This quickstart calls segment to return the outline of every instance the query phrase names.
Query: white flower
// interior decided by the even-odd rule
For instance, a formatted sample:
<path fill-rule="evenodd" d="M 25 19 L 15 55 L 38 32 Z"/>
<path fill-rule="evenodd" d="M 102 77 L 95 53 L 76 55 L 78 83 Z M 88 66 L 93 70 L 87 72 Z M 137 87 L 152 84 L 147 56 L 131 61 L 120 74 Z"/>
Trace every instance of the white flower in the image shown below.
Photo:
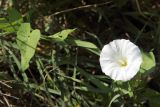
<path fill-rule="evenodd" d="M 114 40 L 108 44 L 104 46 L 101 52 L 100 57 L 100 64 L 103 72 L 107 75 L 111 77 L 112 79 L 117 81 L 118 80 L 127 81 L 131 79 L 136 75 L 140 68 L 140 66 L 142 62 L 142 56 L 139 48 L 134 44 L 128 40 L 122 39 L 116 39 L 118 40 Z"/>

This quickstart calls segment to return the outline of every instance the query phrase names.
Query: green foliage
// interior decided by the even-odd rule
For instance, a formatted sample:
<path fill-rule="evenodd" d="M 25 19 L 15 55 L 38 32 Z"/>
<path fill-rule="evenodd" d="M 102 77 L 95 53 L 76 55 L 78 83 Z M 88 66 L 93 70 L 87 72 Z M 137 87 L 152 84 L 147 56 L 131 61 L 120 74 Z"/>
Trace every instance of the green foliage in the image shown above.
<path fill-rule="evenodd" d="M 115 0 L 108 1 L 102 0 L 82 0 L 78 1 L 74 0 L 65 0 L 61 1 L 57 0 L 33 0 L 29 1 L 25 0 L 3 0 L 0 4 L 11 3 L 4 6 L 0 7 L 0 69 L 0 87 L 1 92 L 0 101 L 0 106 L 7 106 L 11 105 L 33 107 L 49 106 L 54 107 L 134 107 L 149 107 L 145 105 L 152 107 L 159 107 L 160 96 L 159 98 L 160 87 L 157 85 L 150 84 L 150 80 L 155 79 L 154 73 L 159 75 L 159 58 L 160 54 L 159 37 L 159 25 L 160 16 L 157 1 L 146 0 L 148 1 Z M 112 40 L 119 38 L 125 38 L 129 39 L 138 45 L 142 50 L 155 50 L 152 52 L 142 51 L 143 61 L 140 72 L 135 78 L 128 82 L 114 81 L 102 73 L 99 63 L 99 57 L 101 49 L 104 45 Z M 155 81 L 159 84 L 159 81 Z"/>
<path fill-rule="evenodd" d="M 86 41 L 84 41 L 76 39 L 71 38 L 67 40 L 67 43 L 71 44 L 71 45 L 85 48 L 90 51 L 98 55 L 100 54 L 100 49 L 94 44 L 90 42 Z"/>
<path fill-rule="evenodd" d="M 149 106 L 152 107 L 159 107 L 160 103 L 159 101 L 160 97 L 160 93 L 155 91 L 155 90 L 150 89 L 146 88 L 144 92 L 142 93 L 142 97 L 145 97 L 149 102 Z"/>
<path fill-rule="evenodd" d="M 75 31 L 75 29 L 65 29 L 67 30 L 63 30 L 53 35 L 48 36 L 48 39 L 52 39 L 54 41 L 58 42 L 62 42 L 67 38 L 69 34 Z"/>
<path fill-rule="evenodd" d="M 142 70 L 141 69 L 141 73 L 145 73 L 143 72 L 148 71 L 150 70 L 156 66 L 155 58 L 153 52 L 148 52 L 150 53 L 144 52 L 142 50 L 143 62 L 141 66 Z"/>
<path fill-rule="evenodd" d="M 0 29 L 4 31 L 9 33 L 16 32 L 17 31 L 20 24 L 21 23 L 23 22 L 23 19 L 21 15 L 18 11 L 13 8 L 8 8 L 7 12 L 8 14 L 8 16 L 4 18 L 0 18 Z"/>
<path fill-rule="evenodd" d="M 21 25 L 17 33 L 17 40 L 16 38 L 17 44 L 18 45 L 21 55 L 21 70 L 24 71 L 29 67 L 29 63 L 31 59 L 34 55 L 35 53 L 36 47 L 40 38 L 40 31 L 38 30 L 33 30 L 31 33 L 30 30 L 31 30 L 30 25 L 29 23 L 25 23 L 21 24 Z"/>
<path fill-rule="evenodd" d="M 114 96 L 110 102 L 108 106 L 109 107 L 111 107 L 111 104 L 119 97 L 121 96 L 118 94 Z"/>

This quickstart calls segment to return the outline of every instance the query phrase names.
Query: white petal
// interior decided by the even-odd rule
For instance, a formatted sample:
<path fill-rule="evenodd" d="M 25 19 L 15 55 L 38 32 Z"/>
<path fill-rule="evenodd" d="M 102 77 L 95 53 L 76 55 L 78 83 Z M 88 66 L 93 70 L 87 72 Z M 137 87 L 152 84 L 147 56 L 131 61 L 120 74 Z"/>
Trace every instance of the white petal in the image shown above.
<path fill-rule="evenodd" d="M 129 80 L 135 76 L 139 70 L 140 68 L 141 62 L 142 64 L 142 60 L 139 56 L 139 58 L 137 58 L 129 65 L 127 70 L 126 71 L 126 76 L 128 79 L 126 80 Z"/>
<path fill-rule="evenodd" d="M 111 46 L 109 45 L 105 45 L 102 50 L 100 57 L 100 59 L 113 60 L 114 60 L 113 57 L 114 59 L 115 52 Z"/>
<path fill-rule="evenodd" d="M 111 75 L 112 72 L 116 69 L 117 69 L 117 65 L 118 66 L 116 63 L 107 61 L 108 60 L 100 60 L 101 68 L 102 68 L 102 72 L 103 72 L 107 75 Z"/>
<path fill-rule="evenodd" d="M 128 40 L 122 39 L 117 39 L 119 40 L 115 40 L 104 46 L 100 55 L 100 63 L 102 70 L 105 74 L 109 76 L 114 80 L 120 80 L 125 81 L 129 80 L 135 76 L 139 70 L 142 62 L 142 56 L 140 51 L 138 47 L 134 44 Z M 126 58 L 127 62 L 128 65 L 125 67 L 124 68 L 120 66 L 120 63 L 118 66 L 117 60 L 120 60 L 117 58 L 122 58 Z"/>
<path fill-rule="evenodd" d="M 115 81 L 122 80 L 123 80 L 124 76 L 124 71 L 120 70 L 122 69 L 117 69 L 117 71 L 113 71 L 116 73 L 116 76 L 112 76 L 112 79 L 117 80 Z"/>

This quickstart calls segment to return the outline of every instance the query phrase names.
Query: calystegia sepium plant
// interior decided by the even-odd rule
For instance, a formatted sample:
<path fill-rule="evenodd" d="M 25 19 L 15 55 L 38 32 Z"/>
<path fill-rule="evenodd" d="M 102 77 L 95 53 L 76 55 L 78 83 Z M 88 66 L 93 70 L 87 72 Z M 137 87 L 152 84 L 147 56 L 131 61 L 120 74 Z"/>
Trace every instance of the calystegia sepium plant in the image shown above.
<path fill-rule="evenodd" d="M 0 0 L 0 107 L 85 107 L 160 107 L 160 63 L 160 9 L 159 0 Z"/>
<path fill-rule="evenodd" d="M 146 82 L 144 78 L 146 77 L 145 73 L 152 72 L 154 71 L 150 71 L 153 66 L 155 66 L 155 62 L 154 55 L 151 59 L 151 54 L 153 55 L 153 53 L 150 53 L 149 54 L 145 53 L 136 45 L 129 40 L 123 39 L 116 39 L 103 46 L 102 51 L 101 49 L 100 57 L 99 59 L 102 72 L 112 80 L 111 89 L 111 91 L 109 95 L 111 98 L 110 102 L 108 106 L 110 107 L 112 104 L 115 105 L 114 102 L 119 103 L 126 98 L 129 99 L 136 101 L 140 98 L 138 97 L 142 97 L 144 95 L 138 95 L 142 93 L 141 92 L 145 87 Z M 127 101 L 122 103 L 125 103 L 121 105 L 125 106 L 127 105 L 130 106 L 126 103 L 130 103 Z M 142 106 L 143 104 L 144 103 L 139 103 L 139 106 Z M 148 66 L 146 66 L 147 63 L 151 64 Z M 147 68 L 151 67 L 150 68 L 150 69 Z"/>

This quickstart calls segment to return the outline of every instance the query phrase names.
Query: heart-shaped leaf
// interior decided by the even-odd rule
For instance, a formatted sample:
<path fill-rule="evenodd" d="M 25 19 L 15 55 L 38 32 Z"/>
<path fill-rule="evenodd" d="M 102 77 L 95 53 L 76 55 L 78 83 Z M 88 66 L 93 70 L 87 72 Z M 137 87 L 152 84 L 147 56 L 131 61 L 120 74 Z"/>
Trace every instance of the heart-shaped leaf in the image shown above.
<path fill-rule="evenodd" d="M 29 63 L 31 59 L 34 55 L 37 44 L 40 38 L 40 31 L 38 30 L 34 30 L 30 33 L 31 28 L 29 23 L 23 23 L 20 27 L 17 33 L 17 44 L 20 50 L 21 56 L 21 70 L 24 71 L 29 67 Z"/>
<path fill-rule="evenodd" d="M 141 51 L 142 53 L 143 58 L 143 62 L 141 66 L 142 70 L 140 70 L 141 73 L 145 73 L 144 72 L 149 70 L 154 67 L 155 67 L 156 64 L 155 59 L 153 52 L 149 52 L 149 53 Z"/>

